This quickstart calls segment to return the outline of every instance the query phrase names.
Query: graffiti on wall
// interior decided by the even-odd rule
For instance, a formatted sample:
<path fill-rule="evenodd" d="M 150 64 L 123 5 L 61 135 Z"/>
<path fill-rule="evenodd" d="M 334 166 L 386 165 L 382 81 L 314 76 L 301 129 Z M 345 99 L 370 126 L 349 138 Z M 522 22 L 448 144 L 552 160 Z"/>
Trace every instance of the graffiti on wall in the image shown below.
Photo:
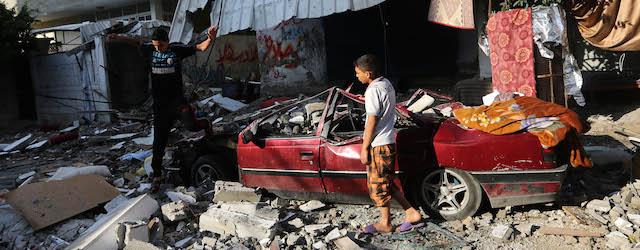
<path fill-rule="evenodd" d="M 251 47 L 247 48 L 239 53 L 236 53 L 234 47 L 231 43 L 226 43 L 216 48 L 217 50 L 218 58 L 215 63 L 222 64 L 240 64 L 254 62 L 258 60 L 258 51 L 257 47 Z"/>

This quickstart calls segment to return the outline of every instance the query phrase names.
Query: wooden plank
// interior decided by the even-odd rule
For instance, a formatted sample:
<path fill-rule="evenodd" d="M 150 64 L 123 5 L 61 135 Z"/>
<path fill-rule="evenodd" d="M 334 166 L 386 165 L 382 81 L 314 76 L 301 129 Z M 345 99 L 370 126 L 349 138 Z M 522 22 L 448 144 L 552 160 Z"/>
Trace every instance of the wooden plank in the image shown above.
<path fill-rule="evenodd" d="M 558 235 L 578 236 L 591 237 L 601 237 L 604 235 L 600 233 L 599 233 L 582 230 L 566 228 L 556 227 L 542 227 L 537 231 L 543 234 Z"/>
<path fill-rule="evenodd" d="M 5 195 L 6 200 L 18 211 L 22 214 L 32 227 L 36 230 L 44 228 L 96 207 L 101 204 L 107 202 L 120 195 L 120 192 L 106 181 L 104 177 L 93 175 L 82 175 L 59 181 L 39 182 L 26 185 L 15 190 Z"/>

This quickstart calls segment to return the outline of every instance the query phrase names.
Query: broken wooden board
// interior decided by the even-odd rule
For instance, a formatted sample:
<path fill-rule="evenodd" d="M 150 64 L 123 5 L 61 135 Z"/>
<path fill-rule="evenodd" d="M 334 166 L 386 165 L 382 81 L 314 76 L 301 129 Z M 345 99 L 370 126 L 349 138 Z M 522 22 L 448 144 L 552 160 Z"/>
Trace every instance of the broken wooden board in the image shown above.
<path fill-rule="evenodd" d="M 590 216 L 585 210 L 578 206 L 562 206 L 563 211 L 571 216 L 578 221 L 579 224 L 585 224 L 587 225 L 598 226 L 598 227 L 602 224 L 595 219 Z"/>
<path fill-rule="evenodd" d="M 106 181 L 104 177 L 93 175 L 82 175 L 59 181 L 42 182 L 29 184 L 19 188 L 5 195 L 6 200 L 17 210 L 21 213 L 34 229 L 38 230 L 54 224 L 96 207 L 100 204 L 107 202 L 120 195 L 120 192 Z"/>
<path fill-rule="evenodd" d="M 604 235 L 603 234 L 584 230 L 572 229 L 568 228 L 554 227 L 542 227 L 536 231 L 538 231 L 539 232 L 543 234 L 558 235 L 579 236 L 588 237 L 601 237 Z"/>

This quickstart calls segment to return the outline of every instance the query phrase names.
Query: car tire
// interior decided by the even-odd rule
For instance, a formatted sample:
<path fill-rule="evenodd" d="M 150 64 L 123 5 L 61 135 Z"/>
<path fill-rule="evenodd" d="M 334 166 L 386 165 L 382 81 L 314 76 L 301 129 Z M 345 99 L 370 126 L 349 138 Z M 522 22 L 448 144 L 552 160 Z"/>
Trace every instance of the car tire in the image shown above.
<path fill-rule="evenodd" d="M 213 155 L 206 155 L 201 157 L 192 165 L 190 173 L 190 180 L 192 185 L 197 187 L 210 188 L 212 189 L 215 181 L 222 180 L 232 180 L 232 172 L 230 168 L 225 165 L 223 160 L 219 159 Z"/>
<path fill-rule="evenodd" d="M 425 173 L 422 177 L 417 179 L 416 188 L 417 201 L 422 205 L 424 210 L 438 217 L 448 220 L 461 220 L 473 215 L 477 212 L 481 205 L 483 197 L 483 192 L 479 184 L 468 172 L 453 168 L 438 168 L 438 169 Z"/>

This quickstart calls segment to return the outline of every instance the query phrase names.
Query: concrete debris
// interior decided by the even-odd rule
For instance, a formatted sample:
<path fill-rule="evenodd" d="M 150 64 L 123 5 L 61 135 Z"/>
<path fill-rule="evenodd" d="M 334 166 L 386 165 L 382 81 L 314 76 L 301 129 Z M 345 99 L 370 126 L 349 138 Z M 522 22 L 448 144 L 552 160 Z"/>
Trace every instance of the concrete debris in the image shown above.
<path fill-rule="evenodd" d="M 29 145 L 30 140 L 32 136 L 32 134 L 28 134 L 30 135 L 25 136 L 18 140 L 10 144 L 3 149 L 4 152 L 9 152 L 17 150 L 21 150 L 25 148 Z"/>
<path fill-rule="evenodd" d="M 606 213 L 610 211 L 611 210 L 611 206 L 609 202 L 608 201 L 600 200 L 595 199 L 595 200 L 590 201 L 586 206 L 587 209 L 591 209 L 602 212 Z"/>
<path fill-rule="evenodd" d="M 150 242 L 156 242 L 162 239 L 164 235 L 164 226 L 161 220 L 157 217 L 156 217 L 151 220 L 147 226 L 149 230 L 149 234 Z"/>
<path fill-rule="evenodd" d="M 124 250 L 162 250 L 150 243 L 146 242 L 139 241 L 134 239 L 135 240 L 130 241 L 124 248 Z"/>
<path fill-rule="evenodd" d="M 299 208 L 301 211 L 308 212 L 319 209 L 325 207 L 325 204 L 317 200 L 312 200 L 300 206 Z"/>
<path fill-rule="evenodd" d="M 92 219 L 72 219 L 65 223 L 60 226 L 55 235 L 66 241 L 70 241 L 74 239 L 85 231 L 95 223 L 96 221 Z"/>
<path fill-rule="evenodd" d="M 171 192 L 166 192 L 167 196 L 173 201 L 184 201 L 191 205 L 195 205 L 197 202 L 196 198 L 193 196 L 188 195 L 183 193 L 170 191 Z"/>
<path fill-rule="evenodd" d="M 151 188 L 151 184 L 149 183 L 140 183 L 138 188 L 136 190 L 137 192 L 142 193 L 146 191 L 146 190 L 150 190 Z"/>
<path fill-rule="evenodd" d="M 217 243 L 217 239 L 216 238 L 208 237 L 204 237 L 202 240 L 202 244 L 206 245 L 204 246 L 209 246 L 213 248 L 215 247 Z M 268 237 L 266 240 L 269 241 Z"/>
<path fill-rule="evenodd" d="M 214 203 L 223 202 L 259 202 L 262 197 L 258 194 L 257 194 L 255 189 L 245 187 L 241 184 L 236 182 L 231 182 L 217 181 L 215 184 L 215 190 L 216 190 L 213 201 Z"/>
<path fill-rule="evenodd" d="M 129 199 L 128 199 L 121 195 L 118 196 L 106 204 L 105 203 L 104 209 L 109 213 L 115 210 L 122 204 L 126 203 Z"/>
<path fill-rule="evenodd" d="M 136 221 L 134 222 L 126 222 L 120 223 L 118 230 L 118 238 L 119 248 L 122 248 L 130 244 L 130 242 L 134 240 L 144 242 L 149 242 L 149 229 L 146 222 L 140 221 Z"/>
<path fill-rule="evenodd" d="M 338 228 L 335 228 L 327 234 L 324 240 L 326 241 L 324 242 L 330 242 L 343 236 Z"/>
<path fill-rule="evenodd" d="M 504 242 L 510 241 L 513 233 L 513 229 L 511 227 L 504 225 L 498 225 L 491 231 L 491 236 L 499 241 Z"/>
<path fill-rule="evenodd" d="M 608 224 L 608 220 L 606 219 L 601 215 L 593 209 L 588 209 L 589 216 L 590 214 L 592 218 L 593 218 L 599 222 L 604 225 L 606 225 Z"/>
<path fill-rule="evenodd" d="M 342 237 L 333 241 L 339 249 L 344 250 L 356 250 L 363 249 L 358 245 L 352 240 L 348 237 Z"/>
<path fill-rule="evenodd" d="M 287 222 L 290 225 L 296 228 L 300 228 L 304 226 L 304 222 L 300 218 L 296 218 L 292 220 Z"/>
<path fill-rule="evenodd" d="M 612 249 L 617 249 L 622 246 L 625 245 L 629 244 L 629 242 L 628 237 L 623 234 L 623 233 L 616 231 L 615 231 L 606 235 L 607 242 L 606 245 L 607 246 Z"/>
<path fill-rule="evenodd" d="M 124 186 L 125 182 L 124 178 L 119 178 L 114 181 L 113 180 L 113 185 L 119 188 L 122 188 Z"/>
<path fill-rule="evenodd" d="M 199 222 L 201 232 L 207 231 L 223 235 L 236 235 L 242 238 L 251 237 L 259 239 L 270 238 L 278 229 L 276 225 L 277 221 L 277 218 L 269 218 L 269 216 L 261 216 L 260 212 L 255 215 L 249 215 L 213 207 L 208 209 L 208 211 L 201 215 Z"/>
<path fill-rule="evenodd" d="M 306 241 L 304 236 L 303 236 L 298 233 L 290 233 L 286 238 L 286 244 L 289 246 L 302 245 L 306 245 Z"/>
<path fill-rule="evenodd" d="M 153 213 L 158 210 L 158 202 L 145 194 L 134 199 L 130 200 L 102 218 L 93 225 L 79 238 L 74 241 L 67 249 L 91 249 L 95 248 L 108 249 L 118 249 L 118 240 L 117 229 L 120 223 L 128 221 L 148 220 Z"/>
<path fill-rule="evenodd" d="M 34 176 L 37 173 L 34 171 L 30 171 L 30 172 L 23 174 L 19 176 L 18 176 L 17 180 L 20 181 L 21 181 L 30 177 Z"/>
<path fill-rule="evenodd" d="M 27 150 L 37 149 L 45 145 L 48 141 L 49 140 L 45 140 L 38 142 L 30 145 L 26 147 L 26 151 Z"/>
<path fill-rule="evenodd" d="M 331 224 L 313 224 L 315 225 L 310 225 L 304 226 L 304 231 L 312 235 L 318 235 L 323 234 L 327 230 L 330 228 Z"/>
<path fill-rule="evenodd" d="M 180 201 L 175 201 L 177 202 L 171 202 L 164 205 L 162 205 L 161 210 L 165 220 L 172 221 L 179 221 L 187 218 L 188 216 L 187 212 L 188 210 L 187 206 L 184 202 Z"/>
<path fill-rule="evenodd" d="M 423 111 L 425 109 L 430 106 L 435 102 L 434 98 L 426 94 L 425 93 L 422 97 L 408 107 L 408 110 L 414 113 L 419 113 Z"/>
<path fill-rule="evenodd" d="M 621 232 L 629 236 L 631 236 L 634 232 L 633 224 L 622 218 L 617 218 L 614 223 L 614 224 L 619 230 Z"/>
<path fill-rule="evenodd" d="M 317 242 L 312 245 L 314 249 L 318 249 L 319 250 L 323 249 L 327 249 L 327 244 L 322 241 L 319 241 Z"/>
<path fill-rule="evenodd" d="M 515 226 L 516 230 L 520 232 L 522 235 L 527 236 L 531 236 L 532 232 L 533 226 L 532 224 L 522 223 L 524 224 L 519 224 Z"/>

